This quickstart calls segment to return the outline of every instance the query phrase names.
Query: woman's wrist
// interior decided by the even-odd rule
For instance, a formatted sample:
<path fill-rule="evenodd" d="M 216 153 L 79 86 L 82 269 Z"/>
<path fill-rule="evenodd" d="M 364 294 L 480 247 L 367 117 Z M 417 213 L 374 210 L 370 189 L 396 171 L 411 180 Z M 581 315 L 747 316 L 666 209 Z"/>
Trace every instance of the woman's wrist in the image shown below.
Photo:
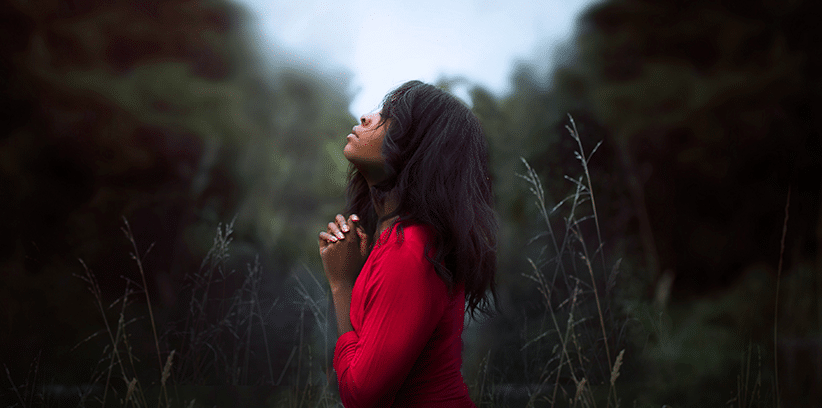
<path fill-rule="evenodd" d="M 348 295 L 350 297 L 351 293 L 353 289 L 353 283 L 343 282 L 330 282 L 330 285 L 332 296 Z"/>
<path fill-rule="evenodd" d="M 345 284 L 332 284 L 331 285 L 332 298 L 336 314 L 338 336 L 353 330 L 350 320 L 350 307 L 353 288 L 353 285 Z"/>

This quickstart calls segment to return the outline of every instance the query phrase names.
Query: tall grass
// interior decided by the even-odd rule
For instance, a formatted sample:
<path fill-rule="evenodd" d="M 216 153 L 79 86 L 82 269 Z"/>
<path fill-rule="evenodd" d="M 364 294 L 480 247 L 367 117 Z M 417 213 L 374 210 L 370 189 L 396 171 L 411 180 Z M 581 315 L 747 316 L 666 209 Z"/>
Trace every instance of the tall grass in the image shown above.
<path fill-rule="evenodd" d="M 197 271 L 188 275 L 183 293 L 187 296 L 187 307 L 184 320 L 159 322 L 152 310 L 142 261 L 152 247 L 141 253 L 128 222 L 124 220 L 123 232 L 133 248 L 131 256 L 135 263 L 137 280 L 125 274 L 125 292 L 108 306 L 95 274 L 81 259 L 83 273 L 74 275 L 85 282 L 105 327 L 81 341 L 73 350 L 102 336 L 108 339 L 88 381 L 94 386 L 79 388 L 77 406 L 164 407 L 205 407 L 218 389 L 248 390 L 251 385 L 253 390 L 269 396 L 266 406 L 285 407 L 333 406 L 335 402 L 326 377 L 318 374 L 321 364 L 315 363 L 317 351 L 312 346 L 305 313 L 313 314 L 316 327 L 327 329 L 327 318 L 309 288 L 298 278 L 296 288 L 302 307 L 293 351 L 283 367 L 275 370 L 269 338 L 269 322 L 280 298 L 272 300 L 261 298 L 262 268 L 258 258 L 241 273 L 228 267 L 234 222 L 219 226 L 211 248 Z M 58 400 L 52 401 L 37 380 L 36 369 L 26 377 L 24 384 L 18 387 L 6 367 L 7 376 L 20 406 L 60 406 L 66 403 Z M 150 326 L 155 356 L 145 355 L 146 350 L 131 343 L 140 323 Z M 252 369 L 251 359 L 263 359 L 263 371 Z M 134 303 L 140 294 L 146 299 L 145 311 Z M 222 394 L 237 394 L 231 390 Z M 314 277 L 315 286 L 321 286 Z"/>
<path fill-rule="evenodd" d="M 202 385 L 216 383 L 231 385 L 262 384 L 272 385 L 275 377 L 267 331 L 266 323 L 279 299 L 267 303 L 260 299 L 262 269 L 257 257 L 253 264 L 247 264 L 245 274 L 240 274 L 227 266 L 233 230 L 233 221 L 224 226 L 219 225 L 211 248 L 204 259 L 198 272 L 188 275 L 186 291 L 189 297 L 188 308 L 185 319 L 172 328 L 167 335 L 181 351 L 175 374 L 177 383 Z M 255 334 L 262 338 L 263 348 L 260 353 L 265 362 L 263 375 L 251 381 L 249 377 L 251 355 Z"/>
<path fill-rule="evenodd" d="M 261 299 L 262 268 L 257 260 L 241 272 L 228 267 L 234 222 L 218 225 L 213 243 L 197 271 L 187 274 L 184 292 L 187 302 L 183 320 L 158 322 L 152 309 L 142 261 L 152 247 L 141 253 L 127 220 L 122 230 L 132 247 L 136 273 L 127 276 L 124 294 L 107 306 L 94 273 L 81 261 L 84 273 L 77 276 L 86 283 L 105 326 L 81 343 L 103 334 L 108 341 L 89 382 L 101 387 L 86 389 L 78 405 L 153 407 L 201 406 L 200 395 L 189 390 L 191 385 L 266 386 L 272 389 L 267 406 L 288 407 L 328 407 L 340 405 L 330 367 L 334 338 L 328 311 L 329 292 L 316 273 L 305 267 L 293 272 L 294 308 L 299 311 L 298 323 L 294 326 L 293 345 L 282 367 L 274 367 L 267 324 L 279 300 Z M 521 355 L 538 363 L 525 387 L 527 406 L 619 407 L 617 387 L 625 350 L 615 353 L 621 342 L 613 332 L 615 326 L 611 298 L 619 268 L 619 261 L 608 270 L 588 165 L 599 144 L 587 154 L 572 118 L 568 130 L 578 145 L 577 156 L 586 175 L 569 179 L 575 192 L 550 208 L 538 175 L 523 158 L 526 173 L 520 176 L 528 183 L 546 230 L 532 241 L 548 240 L 538 258 L 527 258 L 532 268 L 521 275 L 535 284 L 545 310 L 539 329 L 520 346 Z M 478 406 L 507 406 L 506 399 L 499 396 L 506 390 L 506 379 L 495 377 L 489 349 L 479 369 L 473 394 Z M 130 333 L 140 323 L 151 327 L 154 356 L 142 355 L 130 342 Z M 262 372 L 252 370 L 250 362 L 255 357 L 264 361 Z M 139 295 L 145 298 L 146 311 L 134 306 Z M 561 212 L 562 228 L 555 231 L 553 221 Z M 262 347 L 255 350 L 254 346 L 261 339 Z"/>
<path fill-rule="evenodd" d="M 258 258 L 238 272 L 230 264 L 233 222 L 218 225 L 212 245 L 198 269 L 187 275 L 182 297 L 185 304 L 182 318 L 159 321 L 153 310 L 143 263 L 152 246 L 141 253 L 127 220 L 122 231 L 131 245 L 135 269 L 124 274 L 125 291 L 108 305 L 94 272 L 81 260 L 82 273 L 75 275 L 86 284 L 104 328 L 82 340 L 76 347 L 95 341 L 102 345 L 100 357 L 91 371 L 88 385 L 74 389 L 76 406 L 165 407 L 208 407 L 216 405 L 207 386 L 248 387 L 265 396 L 265 403 L 233 400 L 232 405 L 303 408 L 341 406 L 331 364 L 336 332 L 329 317 L 329 294 L 320 274 L 305 266 L 292 271 L 292 297 L 289 306 L 298 313 L 292 332 L 276 332 L 279 339 L 292 335 L 289 355 L 273 355 L 272 321 L 280 300 L 263 296 L 263 269 Z M 660 372 L 670 362 L 656 357 L 683 353 L 682 329 L 677 333 L 664 310 L 673 275 L 663 275 L 657 289 L 659 301 L 623 311 L 616 297 L 622 261 L 607 256 L 589 163 L 601 142 L 588 151 L 571 116 L 566 130 L 576 143 L 581 176 L 565 176 L 573 191 L 557 203 L 550 203 L 537 172 L 523 158 L 524 174 L 519 174 L 533 196 L 541 231 L 528 244 L 539 244 L 538 254 L 526 258 L 530 267 L 519 276 L 533 287 L 540 305 L 540 316 L 526 315 L 518 328 L 521 334 L 514 353 L 524 363 L 516 381 L 504 368 L 498 350 L 465 349 L 480 361 L 474 372 L 470 372 L 472 398 L 479 407 L 568 407 L 601 408 L 637 406 L 637 387 L 655 387 L 656 383 L 636 384 L 637 379 L 624 376 L 627 365 L 648 364 L 648 372 Z M 786 204 L 774 302 L 772 391 L 765 390 L 769 381 L 760 346 L 749 342 L 741 356 L 728 407 L 780 407 L 777 349 L 779 295 L 790 195 Z M 44 391 L 37 357 L 20 383 L 5 366 L 13 407 L 66 406 Z M 648 337 L 655 336 L 657 343 L 640 350 L 626 334 L 629 321 L 646 323 Z M 133 344 L 140 327 L 151 327 L 150 347 Z M 653 405 L 641 402 L 641 406 L 659 406 L 655 395 Z M 627 387 L 632 400 L 624 402 Z"/>
<path fill-rule="evenodd" d="M 714 326 L 695 326 L 696 333 L 687 333 L 687 326 L 675 332 L 666 306 L 673 278 L 672 273 L 664 273 L 658 281 L 655 300 L 631 299 L 631 306 L 623 309 L 614 296 L 622 260 L 616 259 L 609 267 L 601 232 L 601 222 L 589 168 L 590 159 L 602 143 L 597 144 L 587 153 L 573 119 L 569 117 L 568 132 L 577 145 L 576 157 L 581 165 L 582 175 L 575 178 L 564 176 L 574 187 L 572 193 L 555 204 L 548 204 L 542 184 L 535 170 L 522 158 L 526 172 L 518 176 L 527 182 L 544 229 L 528 243 L 542 242 L 541 250 L 536 258 L 528 258 L 531 269 L 521 275 L 534 284 L 544 309 L 544 318 L 534 325 L 538 330 L 530 330 L 526 321 L 520 350 L 523 360 L 539 363 L 525 375 L 532 385 L 524 389 L 528 397 L 524 406 L 617 407 L 625 404 L 620 396 L 618 379 L 624 363 L 631 359 L 634 366 L 643 364 L 647 374 L 627 379 L 633 406 L 637 406 L 637 394 L 649 393 L 649 398 L 639 398 L 643 407 L 651 401 L 674 397 L 676 401 L 701 401 L 699 394 L 723 393 L 723 388 L 690 391 L 693 396 L 675 397 L 677 387 L 663 386 L 650 376 L 663 371 L 676 370 L 676 361 L 656 358 L 664 355 L 682 360 L 690 352 L 684 338 L 695 338 L 699 343 L 699 330 L 712 331 Z M 773 301 L 773 367 L 763 367 L 760 346 L 753 359 L 754 345 L 750 342 L 740 361 L 735 389 L 727 390 L 732 396 L 725 405 L 737 407 L 781 407 L 778 335 L 778 314 L 790 199 L 788 191 Z M 494 384 L 488 385 L 485 379 L 489 370 L 486 355 L 481 366 L 483 382 L 476 399 L 484 406 L 509 406 L 494 393 Z M 645 331 L 645 346 L 639 346 L 626 336 L 628 323 L 641 321 L 651 322 L 651 331 Z M 695 311 L 685 322 L 696 319 L 712 319 L 710 312 Z M 719 307 L 730 308 L 737 302 L 744 304 L 754 300 L 729 298 Z M 674 381 L 695 382 L 690 378 L 674 376 Z M 772 375 L 770 390 L 764 385 L 767 375 Z M 804 291 L 793 295 L 808 296 Z M 657 337 L 656 343 L 647 339 Z"/>
<path fill-rule="evenodd" d="M 531 281 L 539 294 L 544 313 L 540 321 L 532 323 L 536 330 L 526 327 L 520 350 L 524 360 L 535 362 L 525 375 L 527 381 L 525 407 L 548 406 L 616 407 L 620 405 L 616 381 L 619 376 L 625 350 L 615 354 L 611 350 L 620 346 L 620 341 L 614 333 L 616 325 L 611 303 L 611 296 L 619 269 L 619 260 L 609 270 L 606 259 L 593 187 L 588 164 L 601 143 L 596 145 L 590 153 L 586 152 L 573 119 L 569 115 L 570 125 L 565 127 L 577 144 L 576 158 L 580 161 L 584 175 L 577 178 L 565 177 L 572 183 L 573 193 L 554 205 L 548 204 L 543 186 L 536 172 L 525 159 L 521 159 L 526 171 L 518 176 L 526 181 L 535 201 L 539 216 L 545 230 L 535 236 L 529 243 L 543 242 L 539 255 L 535 258 L 527 257 L 531 269 L 520 275 Z M 476 397 L 478 405 L 493 406 L 506 403 L 495 396 L 494 385 L 488 386 L 483 382 Z M 487 357 L 482 367 L 484 380 L 487 375 Z M 561 218 L 561 229 L 555 226 L 555 218 Z"/>

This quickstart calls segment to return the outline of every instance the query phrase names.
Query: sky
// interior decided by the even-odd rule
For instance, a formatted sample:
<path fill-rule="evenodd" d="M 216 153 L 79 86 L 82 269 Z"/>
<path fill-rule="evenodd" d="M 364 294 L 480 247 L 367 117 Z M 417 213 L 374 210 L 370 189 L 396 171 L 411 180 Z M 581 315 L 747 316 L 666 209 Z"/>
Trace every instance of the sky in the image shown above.
<path fill-rule="evenodd" d="M 509 91 L 511 71 L 517 61 L 525 61 L 547 70 L 555 58 L 562 58 L 561 45 L 569 39 L 574 30 L 578 14 L 595 0 L 511 0 L 426 0 L 404 1 L 341 0 L 333 1 L 311 0 L 293 1 L 275 0 L 236 0 L 249 10 L 259 28 L 259 45 L 279 53 L 279 58 L 338 77 L 341 85 L 354 97 L 349 109 L 356 117 L 375 110 L 387 92 L 406 81 L 413 79 L 434 83 L 441 78 L 464 78 L 466 85 L 477 84 L 500 96 Z M 456 88 L 455 93 L 465 99 L 464 89 Z"/>

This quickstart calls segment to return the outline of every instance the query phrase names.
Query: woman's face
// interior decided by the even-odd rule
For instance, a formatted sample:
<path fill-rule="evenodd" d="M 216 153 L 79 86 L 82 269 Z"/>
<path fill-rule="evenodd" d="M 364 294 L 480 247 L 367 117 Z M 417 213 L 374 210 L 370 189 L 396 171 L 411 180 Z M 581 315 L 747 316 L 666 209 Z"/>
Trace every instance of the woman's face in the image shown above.
<path fill-rule="evenodd" d="M 347 143 L 343 152 L 345 157 L 352 163 L 362 172 L 367 175 L 376 175 L 382 172 L 384 164 L 384 159 L 381 154 L 384 137 L 388 127 L 388 121 L 383 122 L 379 112 L 374 112 L 362 116 L 358 125 L 354 126 L 351 133 L 347 137 Z"/>

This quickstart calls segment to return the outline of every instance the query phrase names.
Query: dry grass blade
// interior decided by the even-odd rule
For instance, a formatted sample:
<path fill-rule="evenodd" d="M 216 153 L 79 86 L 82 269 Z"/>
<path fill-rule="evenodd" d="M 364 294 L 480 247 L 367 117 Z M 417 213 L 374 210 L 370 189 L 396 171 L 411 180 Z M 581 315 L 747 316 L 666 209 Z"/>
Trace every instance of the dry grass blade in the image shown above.
<path fill-rule="evenodd" d="M 101 405 L 104 408 L 108 393 L 111 375 L 115 365 L 118 365 L 124 378 L 126 377 L 125 370 L 119 353 L 119 349 L 118 345 L 123 334 L 125 327 L 128 323 L 124 319 L 124 314 L 125 308 L 128 303 L 128 296 L 130 293 L 130 285 L 132 281 L 127 279 L 125 291 L 123 296 L 109 306 L 109 308 L 113 307 L 118 301 L 122 301 L 116 333 L 114 332 L 109 324 L 102 302 L 102 294 L 97 280 L 95 276 L 82 259 L 78 259 L 85 271 L 85 275 L 80 275 L 74 274 L 74 276 L 79 278 L 88 284 L 88 288 L 94 297 L 98 308 L 105 325 L 105 331 L 108 335 L 111 343 L 112 351 L 109 362 Z M 97 335 L 97 332 L 84 340 L 80 344 Z"/>
<path fill-rule="evenodd" d="M 588 165 L 589 160 L 600 146 L 602 142 L 601 141 L 595 146 L 590 155 L 586 159 L 581 140 L 573 117 L 569 114 L 568 116 L 572 126 L 566 126 L 566 128 L 577 142 L 579 147 L 579 157 L 582 163 L 588 185 L 588 191 L 590 195 L 592 203 L 592 209 L 596 225 L 597 236 L 601 246 L 602 243 L 601 228 L 600 228 L 596 205 Z M 604 254 L 601 254 L 601 257 L 603 270 L 605 270 L 605 263 Z"/>
<path fill-rule="evenodd" d="M 126 396 L 124 401 L 123 406 L 126 407 L 134 394 L 135 388 L 136 390 L 137 379 L 135 376 L 128 384 Z"/>
<path fill-rule="evenodd" d="M 587 382 L 587 378 L 583 378 L 582 380 L 577 383 L 576 393 L 575 394 L 573 402 L 575 403 L 579 401 L 582 394 L 584 390 L 584 388 Z"/>
<path fill-rule="evenodd" d="M 172 365 L 172 361 L 176 350 L 172 350 L 167 359 L 164 367 L 162 373 L 161 380 L 161 384 L 164 388 L 165 387 L 167 379 L 169 377 Z"/>
<path fill-rule="evenodd" d="M 783 258 L 785 246 L 785 236 L 786 238 L 791 192 L 791 188 L 789 187 L 786 201 L 782 235 L 777 275 L 776 290 L 774 308 L 774 328 L 773 333 L 774 353 L 774 365 L 775 401 L 775 406 L 779 408 L 781 404 L 780 395 L 778 374 L 777 329 L 778 313 L 779 291 L 783 262 Z"/>
<path fill-rule="evenodd" d="M 563 400 L 571 406 L 596 407 L 598 403 L 590 384 L 604 385 L 602 399 L 609 407 L 620 405 L 614 386 L 607 387 L 609 383 L 615 383 L 623 363 L 624 351 L 618 357 L 609 351 L 620 343 L 620 337 L 613 334 L 613 310 L 611 303 L 620 269 L 620 260 L 610 268 L 606 268 L 603 238 L 593 188 L 593 182 L 588 163 L 602 145 L 601 141 L 587 153 L 573 118 L 569 114 L 567 130 L 577 145 L 575 156 L 584 168 L 581 176 L 563 176 L 572 183 L 572 192 L 554 206 L 546 202 L 545 191 L 534 169 L 522 158 L 526 171 L 519 177 L 528 182 L 529 191 L 535 196 L 538 213 L 547 228 L 528 242 L 529 245 L 544 237 L 549 236 L 536 259 L 527 258 L 532 270 L 521 275 L 532 282 L 543 298 L 546 314 L 531 338 L 525 338 L 519 352 L 528 353 L 539 348 L 534 344 L 550 342 L 549 338 L 557 335 L 556 344 L 543 368 L 535 379 L 537 384 L 553 383 L 553 390 L 546 397 L 549 406 L 559 406 L 558 401 Z M 554 222 L 548 219 L 561 207 L 567 210 L 562 217 L 565 223 L 564 231 L 552 229 Z M 534 393 L 527 405 L 532 407 L 538 393 Z M 548 265 L 555 269 L 552 275 L 543 271 Z M 588 230 L 596 234 L 589 240 L 585 237 Z M 553 323 L 553 331 L 541 326 Z"/>
<path fill-rule="evenodd" d="M 12 379 L 10 372 L 7 366 L 4 363 L 4 367 L 9 381 L 15 394 L 18 398 L 19 399 L 22 406 L 26 405 L 23 398 L 20 393 L 18 388 Z"/>
<path fill-rule="evenodd" d="M 555 331 L 553 330 L 547 330 L 524 344 L 520 349 L 520 351 L 521 351 L 525 350 L 528 346 L 538 341 L 549 334 L 553 333 Z"/>
<path fill-rule="evenodd" d="M 619 268 L 621 264 L 622 259 L 620 257 L 613 266 L 606 285 L 606 296 L 609 296 L 611 292 L 616 285 L 616 280 L 619 273 Z"/>
<path fill-rule="evenodd" d="M 624 349 L 619 352 L 619 353 L 615 361 L 610 377 L 610 382 L 612 388 L 620 374 L 620 369 L 623 361 Z"/>
<path fill-rule="evenodd" d="M 620 374 L 620 370 L 623 360 L 624 353 L 624 349 L 619 352 L 616 358 L 615 362 L 610 375 L 609 400 L 608 404 L 610 407 L 610 401 L 612 397 L 615 408 L 619 406 L 619 400 L 618 396 L 616 392 L 615 383 Z"/>
<path fill-rule="evenodd" d="M 485 395 L 486 380 L 488 371 L 488 362 L 490 355 L 491 350 L 489 349 L 486 354 L 481 361 L 479 370 L 481 374 L 480 378 L 479 391 L 479 404 L 482 404 L 482 400 Z"/>
<path fill-rule="evenodd" d="M 544 190 L 541 181 L 534 170 L 523 157 L 519 157 L 527 168 L 527 175 L 516 174 L 521 178 L 527 181 L 531 185 L 530 190 L 534 195 L 537 201 L 536 203 L 543 219 L 548 229 L 548 234 L 551 238 L 553 247 L 556 253 L 559 251 L 552 226 L 549 217 L 549 212 L 546 208 Z M 555 211 L 557 207 L 554 207 L 551 212 Z"/>
<path fill-rule="evenodd" d="M 132 257 L 136 262 L 142 281 L 143 289 L 145 296 L 152 328 L 159 366 L 162 366 L 162 360 L 160 354 L 159 339 L 157 333 L 155 321 L 151 302 L 141 256 L 139 252 L 131 229 L 127 220 L 124 216 L 123 219 L 125 226 L 122 230 L 132 245 L 133 250 Z M 152 243 L 142 256 L 147 255 L 153 247 L 153 243 Z"/>

